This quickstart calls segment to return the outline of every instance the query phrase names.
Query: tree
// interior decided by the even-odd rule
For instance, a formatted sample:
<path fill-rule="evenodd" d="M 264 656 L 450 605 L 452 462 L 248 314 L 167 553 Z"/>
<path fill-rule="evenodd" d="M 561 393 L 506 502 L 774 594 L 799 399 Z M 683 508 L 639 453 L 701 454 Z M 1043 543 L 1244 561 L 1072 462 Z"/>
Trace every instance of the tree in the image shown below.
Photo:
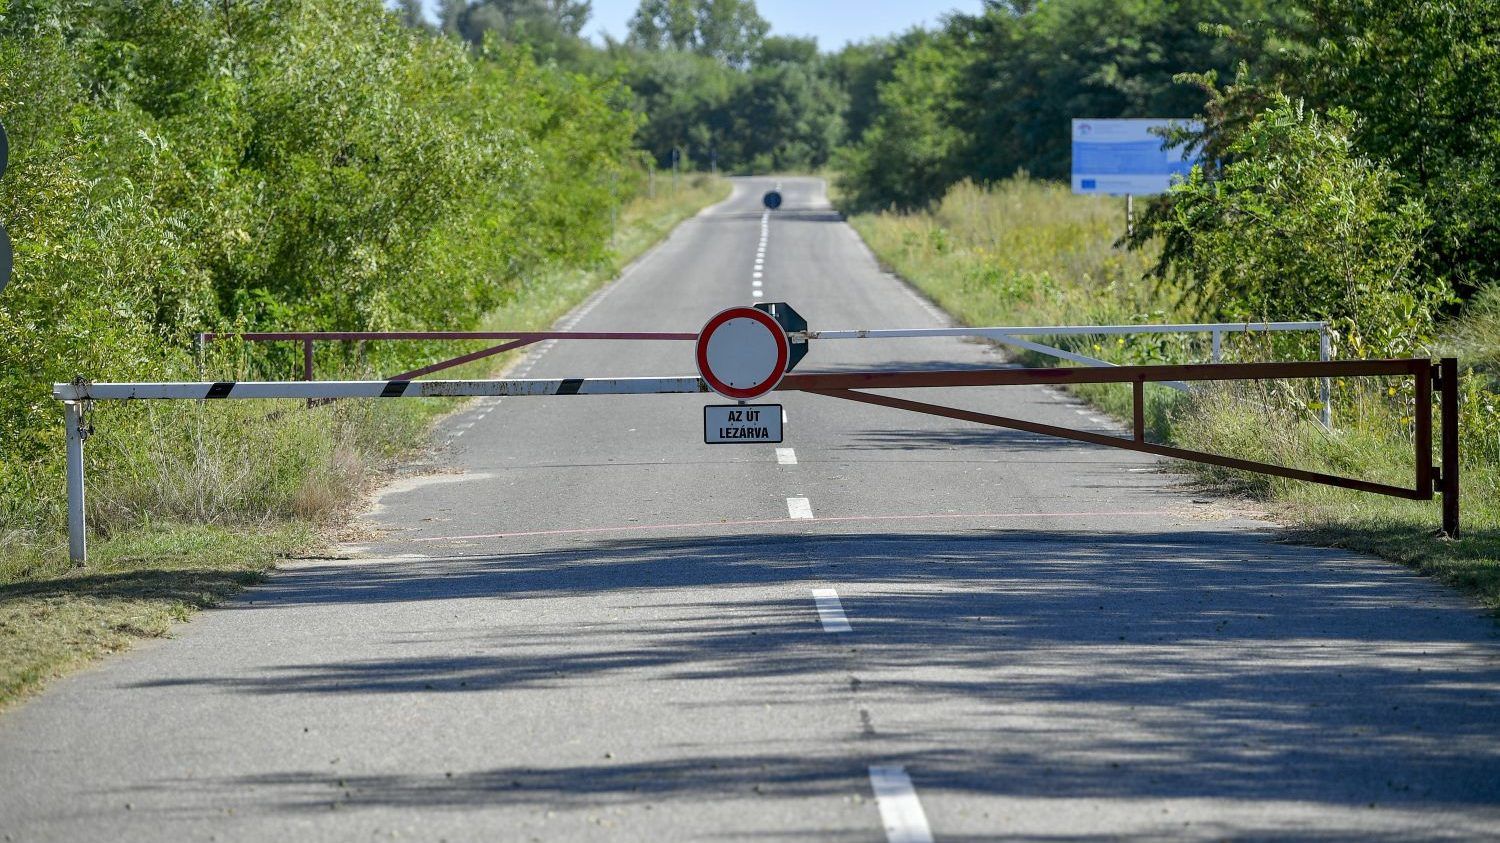
<path fill-rule="evenodd" d="M 720 60 L 731 66 L 740 68 L 747 67 L 771 27 L 759 14 L 753 0 L 644 0 L 631 20 L 627 44 L 646 51 L 676 50 L 693 52 Z"/>
<path fill-rule="evenodd" d="M 1183 0 L 1169 4 L 1148 0 L 1059 0 L 1034 6 L 991 6 L 982 16 L 954 18 L 951 25 L 971 41 L 977 59 L 966 68 L 960 97 L 969 105 L 961 112 L 965 129 L 980 142 L 968 151 L 961 170 L 986 181 L 1006 178 L 1020 170 L 1048 179 L 1067 179 L 1070 168 L 1069 120 L 1073 118 L 1146 117 L 1191 118 L 1202 109 L 1203 94 L 1177 77 L 1188 71 L 1230 72 L 1245 56 L 1239 44 L 1219 38 L 1202 28 L 1203 23 L 1236 23 L 1274 13 L 1263 0 Z"/>
<path fill-rule="evenodd" d="M 567 64 L 575 64 L 590 48 L 579 35 L 592 13 L 591 0 L 471 0 L 443 10 L 444 29 L 476 45 L 482 45 L 490 36 L 506 43 L 528 46 L 540 60 L 554 60 Z"/>
<path fill-rule="evenodd" d="M 409 27 L 423 29 L 427 27 L 421 0 L 399 0 L 396 7 L 397 13 L 403 24 Z"/>
<path fill-rule="evenodd" d="M 847 141 L 851 143 L 859 141 L 875 118 L 879 108 L 879 86 L 889 80 L 901 59 L 911 47 L 922 42 L 928 36 L 921 29 L 914 29 L 899 37 L 878 39 L 848 44 L 838 52 L 831 55 L 826 62 L 827 71 L 847 96 L 848 102 L 843 115 Z"/>
<path fill-rule="evenodd" d="M 1351 133 L 1355 143 L 1369 154 L 1388 162 L 1423 199 L 1436 220 L 1428 235 L 1425 262 L 1431 273 L 1448 278 L 1466 295 L 1495 280 L 1500 262 L 1500 195 L 1494 188 L 1500 176 L 1500 108 L 1500 0 L 1431 0 L 1397 3 L 1374 0 L 1301 0 L 1305 12 L 1294 27 L 1283 27 L 1282 36 L 1300 46 L 1295 72 L 1287 78 L 1287 89 L 1326 107 L 1345 105 L 1360 116 Z"/>
<path fill-rule="evenodd" d="M 759 172 L 778 170 L 813 170 L 826 164 L 843 136 L 841 115 L 846 101 L 841 90 L 812 63 L 781 62 L 757 67 L 750 73 L 748 83 L 733 104 L 735 137 L 739 140 L 738 161 L 740 167 Z"/>
<path fill-rule="evenodd" d="M 916 208 L 935 200 L 959 177 L 957 169 L 960 155 L 970 142 L 961 127 L 958 112 L 963 106 L 958 97 L 961 70 L 972 60 L 962 42 L 948 34 L 933 35 L 909 50 L 897 64 L 890 80 L 878 86 L 879 111 L 859 143 L 845 152 L 839 164 L 841 188 L 846 191 L 851 205 L 860 208 Z"/>

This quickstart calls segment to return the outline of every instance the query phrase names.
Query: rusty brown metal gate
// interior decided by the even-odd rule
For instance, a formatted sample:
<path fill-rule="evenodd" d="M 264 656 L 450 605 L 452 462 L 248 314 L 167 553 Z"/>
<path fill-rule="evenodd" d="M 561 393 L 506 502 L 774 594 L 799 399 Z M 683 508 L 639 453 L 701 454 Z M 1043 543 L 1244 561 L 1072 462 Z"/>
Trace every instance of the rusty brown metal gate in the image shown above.
<path fill-rule="evenodd" d="M 1459 536 L 1459 460 L 1458 437 L 1459 378 L 1457 359 L 1408 359 L 1312 362 L 1123 366 L 1104 368 L 1040 368 L 787 374 L 777 390 L 803 392 L 1139 452 L 1413 500 L 1432 500 L 1436 492 L 1442 495 L 1442 531 L 1451 538 Z M 1148 442 L 1144 433 L 1144 386 L 1151 382 L 1296 379 L 1378 376 L 1413 377 L 1415 386 L 1414 440 L 1415 474 L 1413 486 L 1399 486 Z M 1035 385 L 1101 384 L 1124 383 L 1133 386 L 1132 436 L 1128 438 L 1083 431 L 868 392 L 864 390 Z M 1434 396 L 1439 396 L 1441 454 L 1437 465 L 1432 462 L 1433 430 L 1431 407 Z"/>

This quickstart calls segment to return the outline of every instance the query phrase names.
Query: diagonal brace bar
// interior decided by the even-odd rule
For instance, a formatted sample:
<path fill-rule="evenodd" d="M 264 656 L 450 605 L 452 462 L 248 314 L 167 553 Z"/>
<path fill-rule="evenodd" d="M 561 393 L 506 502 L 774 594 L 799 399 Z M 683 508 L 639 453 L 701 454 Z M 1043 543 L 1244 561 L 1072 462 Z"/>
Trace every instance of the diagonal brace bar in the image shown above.
<path fill-rule="evenodd" d="M 1061 427 L 847 389 L 808 389 L 803 391 L 830 397 L 1006 428 L 1077 441 L 1284 477 L 1327 485 L 1415 500 L 1429 500 L 1434 495 L 1431 487 L 1415 489 L 1308 471 L 1271 464 L 1232 458 L 1220 455 Z"/>
<path fill-rule="evenodd" d="M 411 380 L 421 376 L 454 367 L 498 354 L 503 352 L 535 343 L 538 339 L 528 338 L 522 338 L 485 349 L 434 363 L 423 367 L 393 376 L 387 380 Z"/>

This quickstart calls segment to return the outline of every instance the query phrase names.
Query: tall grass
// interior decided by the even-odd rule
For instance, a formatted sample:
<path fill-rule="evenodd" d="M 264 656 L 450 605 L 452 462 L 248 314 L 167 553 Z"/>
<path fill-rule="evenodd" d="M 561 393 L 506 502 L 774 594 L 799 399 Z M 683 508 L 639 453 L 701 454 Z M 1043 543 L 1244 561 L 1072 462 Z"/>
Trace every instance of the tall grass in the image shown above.
<path fill-rule="evenodd" d="M 928 212 L 860 214 L 850 220 L 879 258 L 965 324 L 1016 325 L 1196 321 L 1173 288 L 1144 279 L 1154 256 L 1117 247 L 1125 223 L 1122 200 L 1073 196 L 1066 186 L 1019 178 L 988 187 L 960 183 Z M 1187 467 L 1203 482 L 1226 493 L 1251 496 L 1264 502 L 1303 538 L 1384 555 L 1448 579 L 1500 610 L 1500 314 L 1500 286 L 1476 298 L 1430 353 L 1460 355 L 1465 368 L 1461 421 L 1463 539 L 1448 542 L 1432 535 L 1439 521 L 1436 503 L 1408 501 L 1199 465 Z M 1148 392 L 1148 424 L 1152 438 L 1246 458 L 1402 484 L 1412 483 L 1416 407 L 1408 383 L 1361 380 L 1335 384 L 1335 430 L 1325 430 L 1317 421 L 1318 400 L 1312 383 L 1267 382 L 1216 387 L 1186 396 L 1159 387 Z M 1117 363 L 1183 363 L 1208 359 L 1204 338 L 1142 335 L 1129 338 L 1056 338 L 1057 344 Z M 1316 337 L 1244 334 L 1226 339 L 1226 359 L 1315 359 Z M 1129 392 L 1116 385 L 1080 386 L 1079 394 L 1122 418 L 1129 414 Z M 1023 352 L 1018 357 L 1035 365 L 1057 365 L 1054 359 Z"/>
<path fill-rule="evenodd" d="M 1018 324 L 1077 323 L 1091 321 L 1127 322 L 1165 314 L 1160 299 L 1142 279 L 1151 256 L 1114 249 L 1113 242 L 1125 233 L 1124 202 L 1106 197 L 1074 197 L 1065 186 L 1016 178 L 986 189 L 967 182 L 955 186 L 931 212 L 919 214 L 884 213 L 854 216 L 851 221 L 880 259 L 907 278 L 917 279 L 925 292 L 953 315 L 975 324 Z"/>

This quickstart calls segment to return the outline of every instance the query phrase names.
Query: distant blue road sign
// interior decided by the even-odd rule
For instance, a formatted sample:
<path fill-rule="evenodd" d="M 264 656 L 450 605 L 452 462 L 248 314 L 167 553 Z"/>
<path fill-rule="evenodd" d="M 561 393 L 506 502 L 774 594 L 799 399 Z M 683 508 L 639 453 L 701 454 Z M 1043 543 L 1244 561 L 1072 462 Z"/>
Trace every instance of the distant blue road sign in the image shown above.
<path fill-rule="evenodd" d="M 1195 161 L 1184 156 L 1186 149 L 1182 147 L 1163 149 L 1163 138 L 1150 130 L 1175 125 L 1197 128 L 1200 124 L 1193 121 L 1161 119 L 1073 119 L 1072 124 L 1072 189 L 1075 194 L 1149 195 L 1167 192 L 1172 183 L 1187 176 Z"/>
<path fill-rule="evenodd" d="M 776 190 L 772 190 L 763 195 L 763 203 L 765 207 L 771 210 L 775 210 L 781 206 L 783 199 L 780 192 Z"/>

